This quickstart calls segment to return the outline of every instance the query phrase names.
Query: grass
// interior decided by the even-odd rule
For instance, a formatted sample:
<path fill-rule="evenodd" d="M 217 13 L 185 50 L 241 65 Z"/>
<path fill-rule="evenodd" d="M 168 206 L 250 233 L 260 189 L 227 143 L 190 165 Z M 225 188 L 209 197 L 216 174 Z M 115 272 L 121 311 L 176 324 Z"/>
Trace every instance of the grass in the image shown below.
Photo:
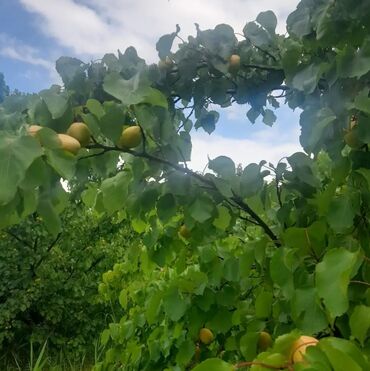
<path fill-rule="evenodd" d="M 21 347 L 15 351 L 7 351 L 4 355 L 0 355 L 0 370 L 3 371 L 88 371 L 92 370 L 94 364 L 101 360 L 102 355 L 104 351 L 104 347 L 97 340 L 94 344 L 94 348 L 92 352 L 87 352 L 82 355 L 76 356 L 69 355 L 62 349 L 60 349 L 59 353 L 51 352 L 46 341 L 42 345 L 38 347 L 31 341 L 29 345 L 29 351 L 26 351 L 25 346 Z"/>

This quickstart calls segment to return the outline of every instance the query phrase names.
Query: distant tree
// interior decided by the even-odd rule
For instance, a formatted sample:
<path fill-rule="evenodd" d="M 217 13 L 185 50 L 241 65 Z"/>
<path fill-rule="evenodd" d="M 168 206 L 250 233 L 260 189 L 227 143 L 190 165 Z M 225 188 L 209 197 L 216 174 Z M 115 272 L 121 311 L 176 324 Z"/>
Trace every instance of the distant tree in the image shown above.
<path fill-rule="evenodd" d="M 9 87 L 7 86 L 5 82 L 4 76 L 1 72 L 0 74 L 0 103 L 4 100 L 5 96 L 9 95 Z"/>

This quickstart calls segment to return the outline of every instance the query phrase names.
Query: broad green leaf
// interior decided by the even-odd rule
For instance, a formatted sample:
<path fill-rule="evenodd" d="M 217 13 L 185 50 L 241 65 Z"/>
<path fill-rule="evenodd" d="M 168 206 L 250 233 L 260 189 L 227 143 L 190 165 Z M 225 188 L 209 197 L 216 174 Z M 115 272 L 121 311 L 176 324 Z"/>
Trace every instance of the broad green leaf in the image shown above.
<path fill-rule="evenodd" d="M 235 35 L 234 31 L 232 27 L 226 24 L 219 24 L 212 30 L 200 31 L 198 26 L 198 37 L 202 45 L 212 54 L 224 58 L 228 58 L 232 53 L 237 43 L 237 39 Z M 217 61 L 217 58 L 214 59 Z"/>
<path fill-rule="evenodd" d="M 176 355 L 176 362 L 180 365 L 186 365 L 190 362 L 192 358 L 195 353 L 195 346 L 193 341 L 189 340 L 186 340 L 180 344 L 179 345 L 179 350 L 177 354 Z"/>
<path fill-rule="evenodd" d="M 26 170 L 28 169 L 35 159 L 41 156 L 43 152 L 38 142 L 34 138 L 26 136 L 18 137 L 3 133 L 0 135 L 0 205 L 3 205 L 9 202 L 15 195 L 17 191 L 17 188 L 23 180 L 26 174 Z"/>
<path fill-rule="evenodd" d="M 297 73 L 295 75 L 292 80 L 292 84 L 295 89 L 303 91 L 307 94 L 312 93 L 315 89 L 320 78 L 322 74 L 324 65 L 319 64 L 311 64 L 304 67 Z"/>
<path fill-rule="evenodd" d="M 265 109 L 262 114 L 263 118 L 263 123 L 264 123 L 269 126 L 272 126 L 276 120 L 277 117 L 273 111 L 269 109 Z"/>
<path fill-rule="evenodd" d="M 243 335 L 240 339 L 239 345 L 241 354 L 242 354 L 245 359 L 254 359 L 257 353 L 257 346 L 259 337 L 259 333 L 257 332 L 248 331 L 245 335 Z"/>
<path fill-rule="evenodd" d="M 186 311 L 188 307 L 189 301 L 180 295 L 176 288 L 170 288 L 168 292 L 164 296 L 163 301 L 164 309 L 169 318 L 173 321 L 177 321 L 182 318 Z"/>
<path fill-rule="evenodd" d="M 146 303 L 145 308 L 145 315 L 149 325 L 151 325 L 158 321 L 158 317 L 161 307 L 162 295 L 159 291 L 158 293 L 153 293 L 149 298 Z"/>
<path fill-rule="evenodd" d="M 227 333 L 230 329 L 232 326 L 232 315 L 231 317 L 230 312 L 226 307 L 222 307 L 217 309 L 217 311 L 210 320 L 208 325 L 208 321 L 206 326 L 210 326 L 209 327 L 217 333 Z M 232 303 L 229 304 L 232 305 Z"/>
<path fill-rule="evenodd" d="M 86 106 L 90 112 L 94 115 L 99 119 L 105 114 L 105 112 L 101 104 L 98 100 L 94 99 L 88 99 L 86 103 Z"/>
<path fill-rule="evenodd" d="M 61 149 L 57 149 L 55 150 L 45 150 L 46 160 L 49 165 L 62 177 L 67 180 L 70 180 L 74 176 L 76 163 L 76 157 L 72 154 L 68 152 Z"/>
<path fill-rule="evenodd" d="M 127 308 L 128 298 L 128 293 L 126 289 L 122 289 L 119 295 L 119 302 L 122 308 L 125 309 Z"/>
<path fill-rule="evenodd" d="M 267 30 L 269 31 L 270 35 L 274 35 L 277 24 L 277 19 L 273 11 L 270 10 L 259 13 L 256 19 L 257 22 Z"/>
<path fill-rule="evenodd" d="M 158 199 L 156 207 L 158 216 L 162 222 L 167 222 L 170 218 L 176 214 L 176 201 L 173 195 L 169 193 L 168 193 Z"/>
<path fill-rule="evenodd" d="M 370 71 L 370 41 L 368 37 L 364 43 L 362 47 L 355 49 L 351 44 L 338 53 L 337 61 L 337 65 L 338 75 L 345 78 L 352 78 L 356 77 L 358 78 L 364 75 Z"/>
<path fill-rule="evenodd" d="M 55 89 L 51 89 L 47 90 L 43 90 L 40 94 L 40 95 L 45 102 L 49 111 L 50 112 L 53 119 L 57 119 L 63 116 L 68 107 L 68 98 L 66 95 L 59 92 L 55 91 Z"/>
<path fill-rule="evenodd" d="M 156 49 L 158 53 L 160 59 L 164 59 L 166 56 L 170 55 L 173 42 L 175 38 L 180 30 L 180 28 L 177 24 L 176 28 L 177 28 L 176 32 L 169 34 L 161 36 L 156 44 Z"/>
<path fill-rule="evenodd" d="M 337 248 L 328 251 L 321 262 L 316 265 L 316 286 L 319 297 L 323 299 L 325 306 L 333 318 L 342 315 L 348 310 L 349 300 L 347 291 L 350 279 L 355 272 L 352 271 L 356 268 L 358 253 L 351 252 L 343 248 Z"/>
<path fill-rule="evenodd" d="M 273 295 L 271 291 L 261 291 L 258 295 L 255 300 L 255 304 L 256 316 L 258 318 L 264 319 L 265 318 L 269 318 L 271 311 L 272 307 Z"/>
<path fill-rule="evenodd" d="M 370 114 L 370 106 L 369 89 L 363 89 L 356 97 L 354 103 L 355 107 L 360 110 L 368 114 Z"/>
<path fill-rule="evenodd" d="M 234 366 L 220 359 L 216 358 L 210 358 L 202 362 L 194 368 L 193 367 L 193 371 L 232 371 L 234 370 Z"/>
<path fill-rule="evenodd" d="M 305 288 L 299 289 L 299 288 L 294 290 L 294 295 L 291 302 L 292 308 L 292 315 L 298 328 L 305 333 L 317 333 L 325 329 L 328 325 L 326 316 L 323 310 L 321 309 L 319 299 L 315 288 Z"/>
<path fill-rule="evenodd" d="M 213 214 L 215 208 L 213 203 L 208 197 L 202 196 L 200 197 L 199 197 L 190 205 L 189 210 L 190 216 L 196 221 L 200 223 L 202 223 L 211 218 Z"/>
<path fill-rule="evenodd" d="M 363 346 L 369 332 L 370 324 L 370 307 L 363 305 L 357 305 L 354 309 L 349 322 L 352 336 L 360 341 L 361 345 Z"/>
<path fill-rule="evenodd" d="M 359 371 L 368 370 L 370 366 L 369 361 L 365 358 L 363 353 L 351 342 L 347 340 L 338 338 L 328 337 L 321 340 L 320 339 L 319 348 L 323 350 L 325 354 L 328 358 L 334 370 L 335 371 L 350 370 Z"/>
<path fill-rule="evenodd" d="M 113 177 L 105 179 L 102 183 L 101 188 L 102 193 L 103 197 L 103 202 L 104 206 L 108 212 L 112 213 L 122 208 L 127 197 L 128 187 L 128 174 L 122 171 Z"/>
<path fill-rule="evenodd" d="M 312 32 L 311 15 L 310 7 L 306 6 L 310 3 L 306 1 L 299 2 L 296 10 L 289 14 L 287 21 L 287 30 L 291 36 L 292 35 L 299 37 L 297 38 L 301 38 L 304 36 L 308 35 Z"/>
<path fill-rule="evenodd" d="M 56 210 L 50 199 L 46 198 L 41 198 L 43 199 L 40 199 L 37 211 L 42 218 L 46 226 L 46 227 L 51 234 L 55 236 L 61 231 L 61 221 L 59 215 L 59 214 Z"/>
<path fill-rule="evenodd" d="M 272 40 L 271 39 L 271 35 L 264 29 L 253 22 L 250 22 L 245 25 L 243 32 L 246 38 L 251 41 L 252 44 L 258 47 L 266 47 L 271 44 Z"/>
<path fill-rule="evenodd" d="M 118 73 L 112 72 L 105 77 L 104 84 L 104 89 L 107 93 L 120 100 L 124 105 L 131 105 L 141 103 L 147 103 L 167 108 L 168 105 L 166 97 L 158 90 L 150 87 L 146 81 L 142 81 L 140 73 L 135 75 L 130 79 L 128 80 L 123 79 Z"/>
<path fill-rule="evenodd" d="M 217 206 L 217 210 L 218 214 L 217 218 L 214 219 L 213 224 L 216 228 L 223 230 L 225 230 L 229 227 L 231 219 L 231 216 L 229 211 L 228 208 L 227 208 L 223 206 Z"/>
<path fill-rule="evenodd" d="M 293 276 L 294 268 L 292 267 L 288 267 L 285 258 L 286 251 L 282 248 L 275 252 L 270 262 L 270 274 L 273 281 L 276 284 L 281 288 L 284 295 L 288 299 L 292 297 L 294 290 Z"/>
<path fill-rule="evenodd" d="M 224 178 L 229 178 L 234 176 L 235 174 L 235 165 L 234 163 L 229 157 L 225 156 L 219 156 L 212 160 L 209 160 L 208 167 L 212 170 L 217 174 Z"/>
<path fill-rule="evenodd" d="M 351 228 L 353 225 L 355 214 L 355 212 L 351 198 L 347 195 L 341 195 L 333 200 L 330 205 L 328 210 L 327 219 L 330 226 L 335 232 L 342 232 L 349 228 Z"/>

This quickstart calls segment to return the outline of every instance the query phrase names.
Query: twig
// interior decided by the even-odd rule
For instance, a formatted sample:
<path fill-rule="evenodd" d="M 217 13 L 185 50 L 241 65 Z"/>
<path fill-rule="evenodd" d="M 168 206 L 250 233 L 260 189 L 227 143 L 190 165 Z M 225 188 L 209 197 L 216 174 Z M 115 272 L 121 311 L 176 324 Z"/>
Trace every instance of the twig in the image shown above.
<path fill-rule="evenodd" d="M 195 172 L 190 169 L 173 163 L 167 160 L 160 158 L 154 156 L 148 153 L 144 152 L 138 152 L 128 149 L 122 149 L 118 147 L 112 147 L 106 146 L 102 144 L 96 144 L 85 147 L 88 148 L 101 148 L 107 151 L 118 151 L 128 153 L 134 156 L 142 158 L 165 165 L 187 175 L 191 176 L 195 179 L 204 184 L 209 185 L 213 189 L 219 193 L 212 180 L 208 179 L 201 175 Z M 276 247 L 280 247 L 281 244 L 276 235 L 272 231 L 269 227 L 253 210 L 253 209 L 238 196 L 234 193 L 230 199 L 236 204 L 238 208 L 244 211 L 252 217 L 255 221 L 264 231 L 271 239 L 274 243 Z M 222 195 L 225 200 L 228 198 Z"/>
<path fill-rule="evenodd" d="M 8 234 L 15 239 L 31 249 L 33 249 L 32 243 L 31 245 L 28 241 L 27 241 L 20 238 L 12 232 L 7 230 L 6 233 Z"/>
<path fill-rule="evenodd" d="M 186 118 L 183 122 L 179 127 L 177 130 L 177 133 L 182 129 L 189 119 L 190 117 L 193 113 L 195 109 L 195 105 L 194 105 L 191 110 L 187 117 Z"/>
<path fill-rule="evenodd" d="M 350 283 L 359 284 L 364 285 L 370 287 L 370 283 L 358 280 L 351 280 Z"/>

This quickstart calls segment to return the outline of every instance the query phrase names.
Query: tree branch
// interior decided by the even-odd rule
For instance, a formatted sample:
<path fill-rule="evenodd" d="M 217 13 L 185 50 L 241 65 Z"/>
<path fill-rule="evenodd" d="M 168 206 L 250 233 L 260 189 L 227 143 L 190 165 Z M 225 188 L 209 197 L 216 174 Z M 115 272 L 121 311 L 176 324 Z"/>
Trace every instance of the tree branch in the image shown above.
<path fill-rule="evenodd" d="M 142 158 L 158 163 L 160 163 L 192 177 L 200 182 L 209 186 L 216 192 L 220 193 L 216 187 L 211 179 L 208 179 L 201 175 L 188 168 L 175 164 L 167 160 L 160 158 L 154 156 L 148 153 L 144 152 L 139 152 L 128 149 L 122 149 L 118 147 L 112 147 L 106 146 L 102 144 L 96 144 L 85 147 L 91 149 L 96 148 L 100 148 L 105 150 L 105 152 L 112 151 L 118 151 L 128 153 L 134 156 Z M 236 204 L 238 208 L 244 211 L 251 216 L 254 221 L 258 224 L 271 239 L 274 243 L 276 247 L 280 247 L 281 244 L 276 235 L 272 231 L 269 227 L 253 210 L 253 209 L 238 196 L 234 194 L 230 199 Z M 226 197 L 220 194 L 226 201 Z"/>

